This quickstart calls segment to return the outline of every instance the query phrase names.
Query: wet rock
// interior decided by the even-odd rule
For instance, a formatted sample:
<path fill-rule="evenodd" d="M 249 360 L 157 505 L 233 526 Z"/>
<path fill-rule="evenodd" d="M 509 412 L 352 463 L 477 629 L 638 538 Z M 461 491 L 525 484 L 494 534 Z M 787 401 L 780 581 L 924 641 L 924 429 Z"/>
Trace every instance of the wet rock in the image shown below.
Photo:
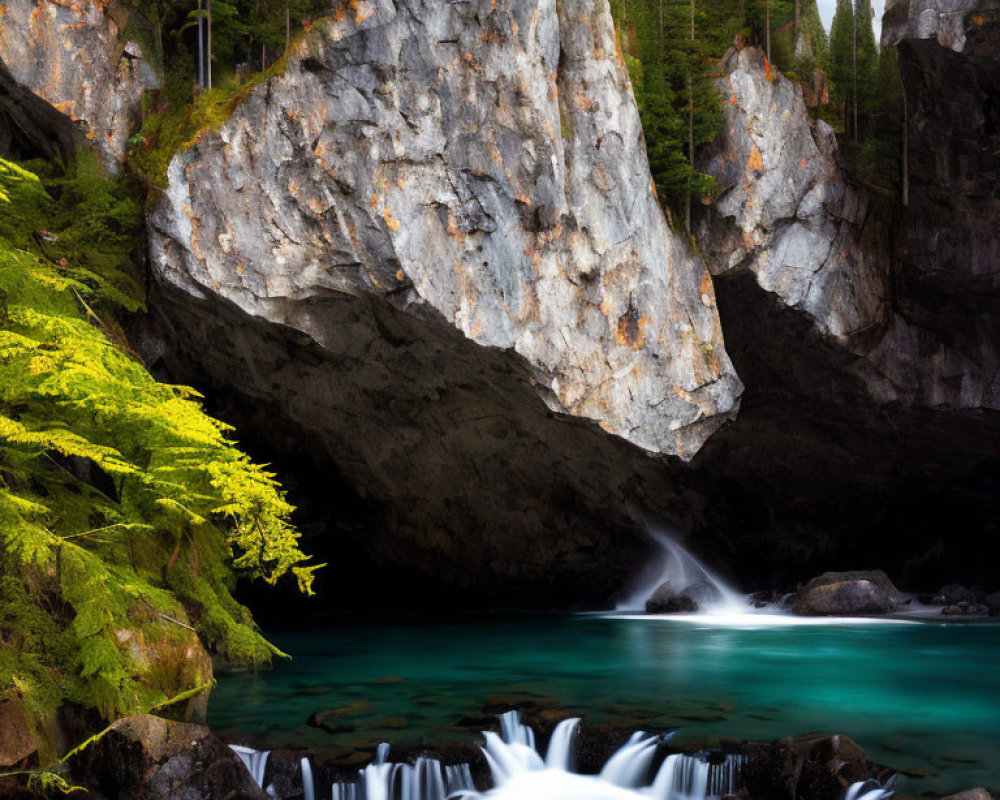
<path fill-rule="evenodd" d="M 848 736 L 836 735 L 810 734 L 796 739 L 786 738 L 767 744 L 751 744 L 748 748 L 745 785 L 750 796 L 762 800 L 794 800 L 799 797 L 814 800 L 842 800 L 847 789 L 853 783 L 871 778 L 884 768 L 869 760 L 864 750 Z"/>
<path fill-rule="evenodd" d="M 943 798 L 943 800 L 994 800 L 994 796 L 990 792 L 983 788 L 973 788 Z"/>
<path fill-rule="evenodd" d="M 995 592 L 985 597 L 984 603 L 987 607 L 990 616 L 1000 616 L 1000 592 Z"/>
<path fill-rule="evenodd" d="M 72 759 L 70 765 L 75 780 L 110 800 L 263 800 L 268 796 L 255 783 L 239 758 L 206 727 L 145 715 L 124 718 L 113 724 L 110 730 Z"/>
<path fill-rule="evenodd" d="M 685 591 L 677 592 L 673 587 L 670 581 L 666 581 L 658 586 L 646 601 L 645 606 L 646 612 L 651 614 L 696 612 L 700 609 L 696 599 Z"/>
<path fill-rule="evenodd" d="M 70 3 L 57 0 L 6 0 L 0 21 L 0 88 L 9 79 L 14 86 L 33 95 L 78 125 L 82 140 L 92 142 L 109 171 L 118 172 L 126 150 L 128 136 L 138 120 L 144 90 L 158 87 L 160 82 L 144 57 L 141 46 L 135 41 L 120 39 L 121 26 L 128 24 L 125 6 L 116 7 L 121 15 L 116 22 L 108 5 L 92 0 Z M 40 141 L 17 144 L 15 126 L 25 114 L 35 119 L 52 116 L 26 98 L 13 97 L 14 103 L 5 112 L 5 99 L 12 96 L 11 91 L 0 91 L 0 143 L 7 152 L 43 147 L 32 155 L 48 155 L 44 148 L 45 133 L 39 135 Z"/>
<path fill-rule="evenodd" d="M 903 597 L 881 569 L 876 571 L 829 572 L 811 580 L 789 601 L 788 607 L 793 613 L 805 616 L 842 616 L 883 614 L 895 611 L 902 603 Z"/>
<path fill-rule="evenodd" d="M 37 743 L 28 723 L 19 698 L 11 693 L 0 695 L 0 768 L 15 768 L 28 760 L 37 750 Z"/>
<path fill-rule="evenodd" d="M 943 605 L 956 605 L 962 603 L 970 603 L 976 601 L 976 594 L 969 589 L 959 584 L 950 584 L 941 588 L 934 598 L 934 602 Z"/>

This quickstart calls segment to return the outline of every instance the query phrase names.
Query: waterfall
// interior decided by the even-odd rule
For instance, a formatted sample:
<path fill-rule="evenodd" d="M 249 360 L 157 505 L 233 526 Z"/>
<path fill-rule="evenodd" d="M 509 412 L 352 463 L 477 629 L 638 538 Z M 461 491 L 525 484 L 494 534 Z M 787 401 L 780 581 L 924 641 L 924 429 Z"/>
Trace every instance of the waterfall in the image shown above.
<path fill-rule="evenodd" d="M 263 788 L 266 765 L 270 751 L 258 751 L 248 747 L 237 745 L 229 745 L 244 764 L 255 782 L 259 787 Z"/>
<path fill-rule="evenodd" d="M 483 750 L 495 787 L 481 794 L 474 787 L 470 765 L 443 766 L 436 759 L 420 757 L 413 764 L 387 763 L 389 745 L 380 745 L 374 762 L 359 772 L 357 780 L 333 784 L 331 800 L 504 800 L 715 800 L 739 790 L 745 757 L 731 754 L 721 764 L 711 764 L 701 755 L 672 754 L 665 759 L 652 783 L 648 783 L 659 746 L 671 736 L 650 736 L 638 731 L 608 760 L 599 775 L 583 775 L 572 772 L 579 719 L 567 719 L 555 726 L 544 761 L 536 748 L 534 731 L 522 723 L 517 711 L 501 715 L 501 733 L 485 732 Z M 844 800 L 886 800 L 881 798 L 863 796 Z"/>
<path fill-rule="evenodd" d="M 852 784 L 845 793 L 844 800 L 888 800 L 895 795 L 894 786 L 896 776 L 894 775 L 883 783 L 879 783 L 876 779 L 870 779 Z"/>
<path fill-rule="evenodd" d="M 359 772 L 357 781 L 336 782 L 332 788 L 331 800 L 442 800 L 475 792 L 469 764 L 443 766 L 437 759 L 419 757 L 413 764 L 393 763 L 386 762 L 390 747 L 387 743 L 381 743 L 378 748 L 375 762 Z"/>
<path fill-rule="evenodd" d="M 618 605 L 620 611 L 644 609 L 646 601 L 658 586 L 668 580 L 678 592 L 700 583 L 707 583 L 720 599 L 703 610 L 709 612 L 747 612 L 749 608 L 745 598 L 710 570 L 693 555 L 662 530 L 653 526 L 648 526 L 648 534 L 660 547 L 659 557 L 643 570 L 628 593 Z"/>
<path fill-rule="evenodd" d="M 315 800 L 315 792 L 313 776 L 310 762 L 307 757 L 303 757 L 300 762 L 300 768 L 302 780 L 304 800 Z"/>
<path fill-rule="evenodd" d="M 573 770 L 576 736 L 580 722 L 579 718 L 570 718 L 559 723 L 553 732 L 550 742 L 545 762 L 547 767 L 568 772 Z"/>

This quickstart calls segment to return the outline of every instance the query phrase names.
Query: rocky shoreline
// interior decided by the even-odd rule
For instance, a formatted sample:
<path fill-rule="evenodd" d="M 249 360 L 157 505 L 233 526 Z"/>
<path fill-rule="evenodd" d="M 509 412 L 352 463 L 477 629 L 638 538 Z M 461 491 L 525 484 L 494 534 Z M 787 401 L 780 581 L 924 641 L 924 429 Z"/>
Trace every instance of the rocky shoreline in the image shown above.
<path fill-rule="evenodd" d="M 882 570 L 858 570 L 843 572 L 826 572 L 789 592 L 757 592 L 750 596 L 749 605 L 757 609 L 769 608 L 801 616 L 887 616 L 946 619 L 1000 617 L 1000 591 L 991 592 L 978 586 L 967 587 L 956 583 L 945 585 L 935 592 L 912 594 L 901 592 Z M 679 587 L 669 580 L 660 584 L 645 602 L 645 611 L 650 614 L 695 613 L 720 601 L 719 591 L 706 580 Z"/>
<path fill-rule="evenodd" d="M 329 797 L 332 784 L 357 779 L 358 771 L 377 758 L 374 748 L 366 758 L 349 763 L 302 749 L 270 750 L 257 784 L 244 761 L 218 735 L 205 726 L 146 715 L 119 719 L 100 738 L 65 763 L 65 779 L 87 791 L 72 796 L 108 800 L 262 800 L 268 797 L 288 800 L 303 797 L 302 759 L 309 759 L 315 797 Z M 811 734 L 765 742 L 720 740 L 716 747 L 696 751 L 710 763 L 721 763 L 728 756 L 740 756 L 740 790 L 732 796 L 741 800 L 843 800 L 849 786 L 868 779 L 884 785 L 893 774 L 892 768 L 872 761 L 856 742 L 844 735 Z M 482 792 L 490 787 L 490 768 L 478 741 L 392 748 L 388 763 L 413 763 L 419 758 L 434 758 L 444 766 L 468 765 L 474 787 Z M 576 772 L 594 775 L 629 738 L 631 731 L 615 724 L 584 724 L 580 726 L 575 748 Z M 553 716 L 527 707 L 523 713 L 539 736 L 540 751 L 547 744 L 557 723 Z M 45 796 L 26 787 L 23 778 L 0 778 L 0 797 L 35 800 Z M 671 747 L 667 735 L 648 766 L 652 774 L 670 753 L 692 752 Z M 951 796 L 946 800 L 995 800 L 996 796 L 979 787 Z M 20 767 L 31 769 L 30 757 Z M 496 717 L 488 729 L 497 730 Z"/>

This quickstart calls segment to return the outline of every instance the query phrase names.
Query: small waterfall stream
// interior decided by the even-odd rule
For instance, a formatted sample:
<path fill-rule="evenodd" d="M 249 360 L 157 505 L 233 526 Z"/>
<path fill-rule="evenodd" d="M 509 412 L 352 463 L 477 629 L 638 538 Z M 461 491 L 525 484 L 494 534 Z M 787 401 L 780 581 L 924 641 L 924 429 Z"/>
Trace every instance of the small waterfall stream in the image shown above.
<path fill-rule="evenodd" d="M 668 756 L 651 784 L 648 777 L 659 745 L 666 738 L 636 733 L 608 761 L 599 775 L 582 775 L 572 771 L 579 719 L 566 719 L 555 727 L 544 760 L 536 748 L 534 730 L 522 723 L 516 710 L 501 716 L 501 733 L 484 732 L 484 752 L 495 788 L 482 793 L 475 790 L 469 765 L 443 766 L 435 759 L 419 758 L 412 764 L 385 764 L 386 750 L 380 749 L 376 762 L 359 772 L 358 780 L 333 784 L 331 800 L 445 800 L 452 797 L 467 800 L 605 800 L 715 800 L 738 789 L 744 757 L 728 756 L 724 764 L 712 765 L 697 756 L 677 754 Z"/>
<path fill-rule="evenodd" d="M 673 734 L 647 736 L 642 730 L 635 733 L 608 760 L 598 775 L 583 775 L 572 770 L 580 719 L 574 718 L 561 721 L 554 730 L 544 760 L 536 748 L 534 730 L 521 722 L 517 710 L 501 715 L 501 733 L 484 732 L 485 744 L 482 748 L 495 787 L 481 793 L 475 788 L 470 764 L 446 765 L 430 757 L 419 757 L 412 763 L 388 763 L 389 743 L 379 744 L 374 762 L 358 772 L 356 780 L 333 783 L 330 800 L 718 800 L 741 790 L 747 757 L 730 753 L 719 763 L 711 763 L 705 756 L 676 753 L 667 755 L 649 781 L 659 746 L 670 739 Z M 851 784 L 843 800 L 891 800 L 895 775 L 882 784 L 872 779 Z M 258 784 L 262 786 L 269 752 L 231 745 Z M 300 762 L 304 800 L 316 800 L 311 761 L 304 756 Z"/>
<path fill-rule="evenodd" d="M 642 570 L 631 588 L 617 606 L 618 611 L 644 610 L 646 599 L 664 582 L 668 581 L 679 591 L 700 584 L 708 584 L 718 599 L 703 610 L 707 613 L 744 613 L 750 610 L 746 598 L 713 572 L 663 530 L 651 525 L 647 528 L 649 536 L 661 547 L 659 557 Z"/>

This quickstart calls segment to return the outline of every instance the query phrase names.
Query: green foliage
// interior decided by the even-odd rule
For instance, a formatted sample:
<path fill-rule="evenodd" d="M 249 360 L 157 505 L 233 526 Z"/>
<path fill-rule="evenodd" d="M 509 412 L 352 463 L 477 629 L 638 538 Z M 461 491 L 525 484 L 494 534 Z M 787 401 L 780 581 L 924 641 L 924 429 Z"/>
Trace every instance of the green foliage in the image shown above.
<path fill-rule="evenodd" d="M 259 577 L 273 584 L 287 573 L 308 593 L 316 567 L 307 566 L 288 518 L 291 511 L 272 475 L 250 461 L 228 437 L 229 428 L 203 414 L 193 390 L 156 383 L 126 348 L 108 313 L 115 307 L 135 308 L 139 303 L 120 258 L 135 232 L 136 209 L 84 164 L 66 176 L 52 180 L 60 195 L 52 199 L 34 174 L 0 160 L 0 196 L 4 205 L 0 242 L 0 690 L 13 686 L 32 710 L 41 711 L 67 699 L 99 709 L 106 716 L 149 709 L 205 681 L 206 666 L 184 660 L 196 630 L 208 647 L 238 665 L 265 665 L 278 651 L 261 637 L 248 614 L 231 596 L 235 577 Z M 44 220 L 58 239 L 46 243 L 35 232 Z"/>
<path fill-rule="evenodd" d="M 712 179 L 694 168 L 690 141 L 693 135 L 695 149 L 714 138 L 719 126 L 720 100 L 714 86 L 712 70 L 717 57 L 712 51 L 729 32 L 719 33 L 719 26 L 712 25 L 708 10 L 713 0 L 705 0 L 694 4 L 695 38 L 691 37 L 691 1 L 687 0 L 632 0 L 613 3 L 612 10 L 642 119 L 651 171 L 661 203 L 679 213 L 691 197 L 710 194 L 714 187 Z"/>

